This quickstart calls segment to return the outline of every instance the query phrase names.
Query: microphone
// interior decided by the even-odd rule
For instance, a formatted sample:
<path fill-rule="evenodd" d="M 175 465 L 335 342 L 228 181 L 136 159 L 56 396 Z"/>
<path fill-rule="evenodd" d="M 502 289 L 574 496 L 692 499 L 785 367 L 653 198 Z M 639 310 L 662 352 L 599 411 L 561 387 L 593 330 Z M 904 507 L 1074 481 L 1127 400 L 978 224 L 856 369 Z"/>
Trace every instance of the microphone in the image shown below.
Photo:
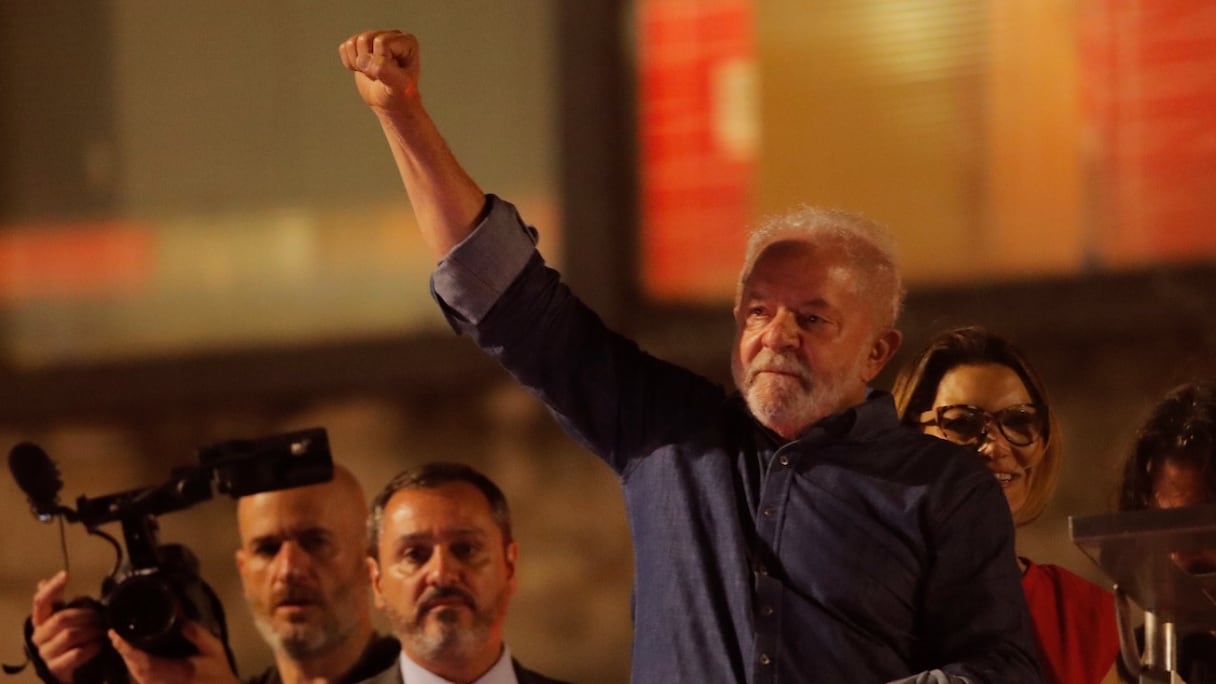
<path fill-rule="evenodd" d="M 62 512 L 58 495 L 63 486 L 58 468 L 42 448 L 30 442 L 21 442 L 11 449 L 9 455 L 9 468 L 19 487 L 26 494 L 34 514 L 41 522 L 49 522 L 54 515 Z"/>

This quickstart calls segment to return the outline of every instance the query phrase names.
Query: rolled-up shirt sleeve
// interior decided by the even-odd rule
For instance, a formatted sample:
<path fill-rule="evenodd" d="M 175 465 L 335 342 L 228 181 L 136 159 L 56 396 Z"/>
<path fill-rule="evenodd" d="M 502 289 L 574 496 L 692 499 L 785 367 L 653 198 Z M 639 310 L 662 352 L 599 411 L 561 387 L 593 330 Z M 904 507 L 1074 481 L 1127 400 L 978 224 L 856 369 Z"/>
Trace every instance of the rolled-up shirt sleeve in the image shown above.
<path fill-rule="evenodd" d="M 482 213 L 483 218 L 469 236 L 453 248 L 438 264 L 431 278 L 431 290 L 455 329 L 461 330 L 454 319 L 475 325 L 480 322 L 520 273 L 536 251 L 537 232 L 525 224 L 512 204 L 492 194 L 486 196 L 486 206 Z"/>

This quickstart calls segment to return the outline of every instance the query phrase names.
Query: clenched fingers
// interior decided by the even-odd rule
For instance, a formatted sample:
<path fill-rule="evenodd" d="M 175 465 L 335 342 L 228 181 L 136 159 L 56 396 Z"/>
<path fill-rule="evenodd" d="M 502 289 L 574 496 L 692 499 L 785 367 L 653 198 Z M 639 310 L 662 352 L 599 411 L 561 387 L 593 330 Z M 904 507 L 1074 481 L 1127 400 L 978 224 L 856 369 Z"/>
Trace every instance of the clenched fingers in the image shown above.
<path fill-rule="evenodd" d="M 395 30 L 378 30 L 355 34 L 339 45 L 339 55 L 344 66 L 354 73 L 357 87 L 366 104 L 379 110 L 395 110 L 416 104 L 417 86 L 420 72 L 419 41 L 412 35 Z"/>

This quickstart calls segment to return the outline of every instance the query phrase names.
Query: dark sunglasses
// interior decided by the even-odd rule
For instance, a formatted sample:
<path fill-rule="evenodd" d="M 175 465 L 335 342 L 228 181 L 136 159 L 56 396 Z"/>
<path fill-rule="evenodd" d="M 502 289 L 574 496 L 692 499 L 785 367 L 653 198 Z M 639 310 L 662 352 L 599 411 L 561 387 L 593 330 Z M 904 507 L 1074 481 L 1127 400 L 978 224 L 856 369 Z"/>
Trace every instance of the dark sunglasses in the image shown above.
<path fill-rule="evenodd" d="M 976 406 L 961 404 L 937 407 L 922 414 L 920 425 L 934 425 L 941 431 L 944 437 L 950 441 L 965 445 L 981 445 L 990 438 L 988 427 L 994 423 L 1007 441 L 1013 446 L 1027 446 L 1041 439 L 1045 429 L 1045 417 L 1037 405 L 1028 403 L 1010 406 L 992 414 Z"/>

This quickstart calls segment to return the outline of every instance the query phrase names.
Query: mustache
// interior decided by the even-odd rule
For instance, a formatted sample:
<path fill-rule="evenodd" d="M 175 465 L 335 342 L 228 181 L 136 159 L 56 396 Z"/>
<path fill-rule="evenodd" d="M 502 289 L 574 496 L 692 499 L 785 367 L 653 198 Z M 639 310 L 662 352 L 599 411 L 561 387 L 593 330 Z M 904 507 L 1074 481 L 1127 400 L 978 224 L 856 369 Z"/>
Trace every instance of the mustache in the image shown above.
<path fill-rule="evenodd" d="M 752 361 L 747 370 L 745 378 L 749 385 L 754 381 L 755 377 L 763 372 L 776 372 L 795 376 L 805 385 L 811 385 L 812 377 L 809 369 L 802 360 L 792 355 L 773 352 L 766 349 L 760 352 Z"/>
<path fill-rule="evenodd" d="M 459 600 L 472 610 L 476 611 L 476 603 L 474 597 L 466 591 L 457 587 L 445 586 L 430 589 L 423 593 L 419 601 L 415 618 L 419 619 L 436 606 L 439 602 L 449 600 L 454 598 Z"/>
<path fill-rule="evenodd" d="M 322 596 L 318 590 L 297 584 L 285 584 L 272 591 L 271 595 L 272 605 L 277 606 L 285 604 L 310 603 L 323 603 Z"/>

